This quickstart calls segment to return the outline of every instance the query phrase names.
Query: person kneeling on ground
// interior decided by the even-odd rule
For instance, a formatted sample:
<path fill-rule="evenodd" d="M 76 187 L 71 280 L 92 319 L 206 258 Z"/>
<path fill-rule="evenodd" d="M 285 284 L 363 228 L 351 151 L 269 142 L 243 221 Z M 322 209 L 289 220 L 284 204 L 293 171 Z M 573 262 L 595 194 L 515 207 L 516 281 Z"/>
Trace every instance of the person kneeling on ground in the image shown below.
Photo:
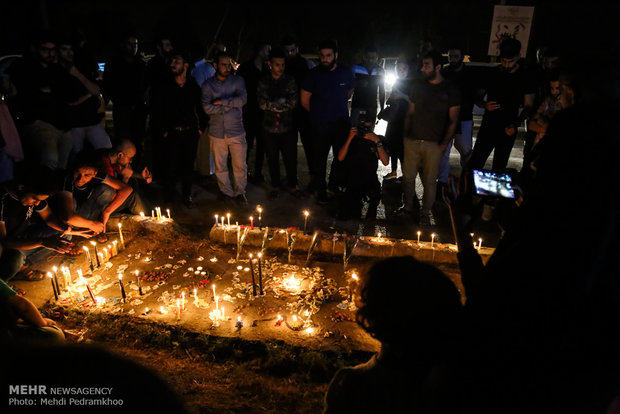
<path fill-rule="evenodd" d="M 358 305 L 356 321 L 367 332 L 381 342 L 381 351 L 364 364 L 340 369 L 332 380 L 325 397 L 324 414 L 341 413 L 403 413 L 456 412 L 460 402 L 458 395 L 459 385 L 456 375 L 460 361 L 457 356 L 461 345 L 463 314 L 460 294 L 451 280 L 437 268 L 421 262 L 410 256 L 388 258 L 374 263 L 367 273 L 363 275 L 355 298 Z"/>
<path fill-rule="evenodd" d="M 72 226 L 87 228 L 89 232 L 98 233 L 103 230 L 102 224 L 83 219 L 75 214 L 68 214 L 64 217 L 58 218 L 49 206 L 47 200 L 52 195 L 57 193 L 57 184 L 55 176 L 49 168 L 41 167 L 31 167 L 17 173 L 14 181 L 6 183 L 0 187 L 0 239 L 5 250 L 0 258 L 0 276 L 3 280 L 7 281 L 14 277 L 22 268 L 26 259 L 25 251 L 41 247 L 61 253 L 69 253 L 72 244 L 61 237 L 72 235 L 88 236 L 88 232 L 72 230 Z M 58 196 L 67 197 L 66 193 Z"/>
<path fill-rule="evenodd" d="M 342 220 L 353 218 L 360 219 L 364 198 L 368 196 L 369 202 L 366 219 L 372 220 L 376 218 L 377 207 L 381 198 L 381 186 L 377 177 L 377 158 L 385 165 L 389 164 L 389 156 L 383 145 L 382 136 L 376 135 L 373 131 L 374 127 L 372 119 L 361 113 L 359 117 L 359 125 L 351 129 L 347 140 L 338 152 L 338 160 L 344 163 L 346 174 L 346 187 L 341 204 L 338 218 Z"/>
<path fill-rule="evenodd" d="M 71 193 L 72 197 L 71 203 L 65 207 L 72 210 L 81 217 L 88 220 L 93 220 L 102 223 L 104 229 L 111 215 L 115 212 L 120 212 L 123 205 L 131 196 L 133 191 L 130 186 L 114 178 L 108 176 L 103 172 L 98 170 L 95 163 L 85 157 L 77 161 L 72 173 L 65 178 L 62 189 Z"/>

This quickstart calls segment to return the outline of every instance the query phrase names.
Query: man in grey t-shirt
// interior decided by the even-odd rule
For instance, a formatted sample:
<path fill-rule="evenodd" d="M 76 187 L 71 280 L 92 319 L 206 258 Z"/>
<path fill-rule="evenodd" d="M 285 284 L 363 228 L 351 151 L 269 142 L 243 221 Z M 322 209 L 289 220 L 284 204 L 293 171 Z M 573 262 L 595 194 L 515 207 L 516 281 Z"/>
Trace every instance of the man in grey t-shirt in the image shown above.
<path fill-rule="evenodd" d="M 418 206 L 414 207 L 415 181 L 418 170 L 422 170 L 420 175 L 424 189 L 420 214 L 420 226 L 431 226 L 430 214 L 435 199 L 438 173 L 441 157 L 453 135 L 459 118 L 460 102 L 459 91 L 451 82 L 444 80 L 441 74 L 441 55 L 436 51 L 431 50 L 423 55 L 419 79 L 412 88 L 409 111 L 405 120 L 403 175 L 403 198 L 404 204 L 398 211 L 398 215 L 417 215 Z"/>

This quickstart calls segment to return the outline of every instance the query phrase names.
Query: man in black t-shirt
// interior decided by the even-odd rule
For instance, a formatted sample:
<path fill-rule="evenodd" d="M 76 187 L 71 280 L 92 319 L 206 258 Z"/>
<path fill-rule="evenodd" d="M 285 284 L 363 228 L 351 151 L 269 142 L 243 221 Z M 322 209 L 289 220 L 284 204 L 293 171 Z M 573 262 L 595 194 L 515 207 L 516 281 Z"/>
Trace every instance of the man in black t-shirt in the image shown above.
<path fill-rule="evenodd" d="M 470 167 L 474 169 L 483 169 L 491 152 L 495 150 L 492 167 L 493 170 L 500 170 L 506 168 L 517 134 L 518 126 L 535 112 L 534 103 L 536 86 L 531 73 L 523 67 L 520 61 L 520 53 L 521 45 L 519 41 L 508 37 L 500 45 L 500 53 L 501 65 L 490 71 L 486 79 L 485 85 L 478 93 L 478 106 L 485 108 L 485 112 L 483 118 L 470 161 Z M 524 109 L 519 113 L 521 105 Z M 486 94 L 487 100 L 483 101 Z"/>
<path fill-rule="evenodd" d="M 414 206 L 416 176 L 421 167 L 421 178 L 424 189 L 420 214 L 420 226 L 431 226 L 430 213 L 435 200 L 438 174 L 441 157 L 454 134 L 458 122 L 460 109 L 460 98 L 458 89 L 450 82 L 445 80 L 441 73 L 441 53 L 432 50 L 423 55 L 419 78 L 414 83 L 410 97 L 410 106 L 405 122 L 403 176 L 403 198 L 404 204 L 398 211 L 398 215 L 417 215 L 418 206 Z"/>

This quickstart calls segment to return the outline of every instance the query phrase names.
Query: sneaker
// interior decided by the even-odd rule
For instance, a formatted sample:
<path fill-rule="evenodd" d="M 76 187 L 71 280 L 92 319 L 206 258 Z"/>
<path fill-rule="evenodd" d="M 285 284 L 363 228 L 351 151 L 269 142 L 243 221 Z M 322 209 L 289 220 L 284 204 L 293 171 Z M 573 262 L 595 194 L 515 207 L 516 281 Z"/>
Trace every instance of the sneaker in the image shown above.
<path fill-rule="evenodd" d="M 244 194 L 240 194 L 235 197 L 235 200 L 239 205 L 243 206 L 247 206 L 248 205 L 248 201 L 245 195 Z"/>
<path fill-rule="evenodd" d="M 386 180 L 392 180 L 397 178 L 397 172 L 395 171 L 393 171 L 383 176 L 383 179 Z"/>

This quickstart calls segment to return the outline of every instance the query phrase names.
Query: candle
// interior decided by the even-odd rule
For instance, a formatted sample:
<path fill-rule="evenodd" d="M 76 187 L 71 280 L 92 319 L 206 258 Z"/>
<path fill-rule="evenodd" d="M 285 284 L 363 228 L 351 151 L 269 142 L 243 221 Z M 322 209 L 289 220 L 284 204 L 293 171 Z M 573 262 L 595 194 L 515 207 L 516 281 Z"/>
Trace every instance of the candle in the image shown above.
<path fill-rule="evenodd" d="M 47 277 L 51 278 L 50 279 L 54 295 L 56 301 L 58 301 L 58 292 L 56 286 L 54 282 L 53 276 L 51 272 L 47 272 Z"/>
<path fill-rule="evenodd" d="M 101 265 L 100 259 L 99 257 L 99 253 L 97 247 L 97 243 L 93 241 L 89 242 L 94 246 L 95 255 L 97 263 L 97 267 L 100 267 Z"/>
<path fill-rule="evenodd" d="M 212 287 L 213 293 L 213 297 L 215 301 L 216 296 L 215 291 L 215 284 L 213 284 Z"/>
<path fill-rule="evenodd" d="M 104 260 L 105 261 L 109 261 L 110 257 L 110 255 L 107 247 L 105 247 L 102 249 Z"/>
<path fill-rule="evenodd" d="M 102 252 L 99 252 L 98 255 L 98 263 L 103 264 L 104 262 L 104 256 Z"/>
<path fill-rule="evenodd" d="M 308 233 L 307 232 L 307 222 L 309 214 L 310 214 L 308 210 L 304 210 L 303 212 L 304 216 L 304 234 Z"/>
<path fill-rule="evenodd" d="M 479 238 L 478 241 L 478 248 L 477 246 L 478 251 L 480 251 L 482 242 L 482 238 Z"/>
<path fill-rule="evenodd" d="M 112 244 L 108 244 L 107 249 L 108 252 L 110 257 L 111 258 L 115 256 L 112 246 Z"/>
<path fill-rule="evenodd" d="M 421 231 L 418 231 L 417 234 L 417 244 L 420 245 L 420 241 Z"/>
<path fill-rule="evenodd" d="M 140 212 L 140 214 L 141 218 L 145 218 L 145 213 L 144 212 Z"/>
<path fill-rule="evenodd" d="M 230 215 L 232 214 L 228 213 L 226 214 L 227 220 L 227 226 L 230 227 Z"/>
<path fill-rule="evenodd" d="M 54 273 L 53 275 L 54 281 L 58 294 L 62 293 L 61 292 L 61 289 L 59 288 L 58 275 L 57 273 L 58 269 L 56 266 L 53 266 L 52 269 Z M 68 284 L 67 283 L 65 277 L 64 285 Z"/>
<path fill-rule="evenodd" d="M 167 215 L 169 220 L 170 218 L 171 220 L 171 216 L 170 209 L 166 209 Z"/>
<path fill-rule="evenodd" d="M 181 309 L 180 304 L 180 300 L 178 299 L 176 300 L 177 312 L 177 318 L 180 318 Z"/>
<path fill-rule="evenodd" d="M 122 226 L 120 222 L 118 224 L 119 231 L 120 245 L 121 250 L 124 250 L 125 248 L 124 240 L 122 230 Z"/>
<path fill-rule="evenodd" d="M 87 246 L 83 246 L 83 249 L 86 253 L 87 258 L 91 271 L 94 271 L 94 267 L 90 253 L 89 249 Z"/>
<path fill-rule="evenodd" d="M 256 291 L 255 274 L 254 271 L 253 258 L 253 254 L 251 253 L 249 254 L 250 260 L 250 267 L 251 271 L 252 283 L 253 296 L 256 296 L 257 292 Z"/>
<path fill-rule="evenodd" d="M 254 226 L 254 220 L 253 216 L 251 216 L 249 217 L 251 225 L 250 229 L 253 230 Z"/>
<path fill-rule="evenodd" d="M 257 256 L 258 256 L 258 260 L 259 280 L 259 287 L 260 295 L 263 296 L 262 274 L 262 253 L 259 252 Z"/>
<path fill-rule="evenodd" d="M 69 284 L 71 283 L 71 277 L 70 272 L 68 268 L 63 266 L 61 269 L 64 278 L 66 282 L 64 283 Z"/>
<path fill-rule="evenodd" d="M 235 326 L 236 326 L 237 329 L 241 329 L 243 326 L 243 322 L 242 324 L 241 318 L 242 317 L 238 316 L 237 322 Z"/>
<path fill-rule="evenodd" d="M 160 207 L 155 207 L 155 209 L 157 221 L 161 221 L 161 211 Z"/>
<path fill-rule="evenodd" d="M 259 224 L 259 229 L 262 230 L 262 211 L 263 211 L 261 206 L 259 204 L 256 209 L 259 214 L 258 216 Z"/>
<path fill-rule="evenodd" d="M 222 319 L 225 319 L 225 311 L 223 305 L 220 310 L 220 315 Z"/>
<path fill-rule="evenodd" d="M 436 236 L 435 232 L 434 234 L 433 232 L 431 235 L 431 248 L 433 248 L 434 244 L 434 240 Z"/>
<path fill-rule="evenodd" d="M 182 298 L 181 303 L 182 310 L 184 311 L 185 305 L 185 294 L 184 290 L 181 294 Z"/>
<path fill-rule="evenodd" d="M 299 324 L 298 319 L 296 315 L 293 315 L 292 318 L 291 326 L 294 328 L 300 327 L 299 326 Z"/>
<path fill-rule="evenodd" d="M 126 295 L 122 281 L 122 274 L 118 274 L 119 285 L 123 302 L 127 301 L 126 300 Z"/>
<path fill-rule="evenodd" d="M 143 294 L 142 288 L 141 285 L 141 281 L 139 276 L 139 272 L 140 271 L 136 270 L 135 271 L 137 282 L 139 293 L 140 296 L 144 295 Z"/>
<path fill-rule="evenodd" d="M 218 214 L 215 214 L 215 227 L 218 227 L 218 216 L 219 218 Z"/>
<path fill-rule="evenodd" d="M 155 217 L 155 213 L 153 209 L 152 211 L 152 217 L 154 220 Z"/>
<path fill-rule="evenodd" d="M 219 296 L 216 296 L 215 299 L 215 303 L 216 307 L 215 305 L 216 310 L 219 310 L 219 305 L 218 307 L 219 300 Z"/>
<path fill-rule="evenodd" d="M 112 243 L 112 248 L 113 254 L 114 256 L 118 255 L 118 246 L 117 248 L 118 241 L 116 240 L 115 239 Z"/>
<path fill-rule="evenodd" d="M 379 232 L 378 231 L 377 236 L 380 240 L 382 238 L 382 234 L 383 233 Z"/>
<path fill-rule="evenodd" d="M 195 287 L 193 290 L 194 299 L 197 300 L 198 300 L 197 294 L 197 290 Z"/>
<path fill-rule="evenodd" d="M 224 227 L 224 221 L 225 219 L 223 215 L 221 218 L 221 226 Z"/>
<path fill-rule="evenodd" d="M 77 269 L 78 277 L 85 285 L 92 300 L 96 307 L 97 303 L 96 299 L 95 297 L 90 286 L 84 277 L 83 277 L 81 269 Z"/>
<path fill-rule="evenodd" d="M 159 308 L 160 313 L 164 315 L 168 313 L 166 309 L 165 310 L 164 306 L 160 306 L 160 310 Z"/>
<path fill-rule="evenodd" d="M 282 322 L 282 318 L 280 314 L 277 315 L 277 320 L 275 324 L 276 327 L 280 326 Z"/>

